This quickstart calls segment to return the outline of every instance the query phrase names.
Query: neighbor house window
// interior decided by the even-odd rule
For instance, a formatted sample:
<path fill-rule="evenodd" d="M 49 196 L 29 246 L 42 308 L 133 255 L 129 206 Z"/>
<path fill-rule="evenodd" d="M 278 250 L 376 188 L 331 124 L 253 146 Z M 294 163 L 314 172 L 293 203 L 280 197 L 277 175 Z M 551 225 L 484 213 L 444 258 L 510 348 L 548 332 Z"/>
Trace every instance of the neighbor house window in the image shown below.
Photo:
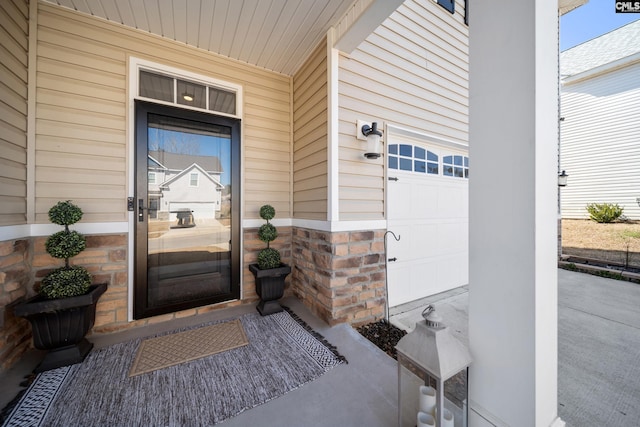
<path fill-rule="evenodd" d="M 455 12 L 455 0 L 437 0 L 437 4 L 438 4 L 452 14 Z"/>
<path fill-rule="evenodd" d="M 457 155 L 449 155 L 447 156 L 443 156 L 443 174 L 446 176 L 450 176 L 458 178 L 469 178 L 469 160 L 467 156 Z"/>
<path fill-rule="evenodd" d="M 148 175 L 148 183 L 149 185 L 154 184 L 156 184 L 156 173 L 154 172 L 149 172 Z"/>
<path fill-rule="evenodd" d="M 197 173 L 190 173 L 190 186 L 193 187 L 197 187 L 198 185 L 199 174 Z"/>

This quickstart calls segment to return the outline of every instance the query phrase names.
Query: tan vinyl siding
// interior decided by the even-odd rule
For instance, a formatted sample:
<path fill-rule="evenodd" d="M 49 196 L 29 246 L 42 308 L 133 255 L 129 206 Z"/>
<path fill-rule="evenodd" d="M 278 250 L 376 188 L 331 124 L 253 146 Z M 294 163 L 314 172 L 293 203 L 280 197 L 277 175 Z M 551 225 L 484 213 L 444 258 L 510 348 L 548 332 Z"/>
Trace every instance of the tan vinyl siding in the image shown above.
<path fill-rule="evenodd" d="M 563 86 L 561 97 L 561 113 L 564 119 L 561 125 L 561 167 L 569 174 L 568 185 L 561 190 L 562 218 L 589 218 L 585 206 L 590 203 L 616 203 L 624 208 L 624 213 L 629 219 L 640 220 L 640 208 L 636 199 L 640 196 L 640 62 L 587 80 Z"/>
<path fill-rule="evenodd" d="M 327 70 L 326 43 L 321 43 L 301 69 L 293 78 L 294 93 L 293 97 L 294 111 L 294 172 L 293 180 L 294 202 L 294 217 L 300 219 L 327 220 L 327 167 Z"/>
<path fill-rule="evenodd" d="M 127 221 L 125 198 L 129 192 L 127 185 L 132 159 L 128 159 L 129 147 L 127 139 L 128 57 L 133 56 L 243 86 L 243 112 L 242 141 L 244 149 L 243 166 L 244 173 L 243 194 L 245 218 L 257 218 L 259 206 L 267 202 L 273 204 L 281 218 L 290 217 L 290 139 L 290 78 L 146 33 L 46 4 L 40 4 L 38 44 L 36 180 L 36 222 L 46 222 L 47 209 L 59 199 L 74 199 L 85 211 L 85 221 Z"/>
<path fill-rule="evenodd" d="M 0 66 L 0 133 L 0 226 L 26 224 L 27 196 L 27 108 L 28 24 L 28 3 L 23 0 L 5 0 L 0 3 L 0 55 L 2 59 Z"/>
<path fill-rule="evenodd" d="M 339 158 L 340 220 L 384 219 L 384 201 L 384 154 L 379 160 L 367 160 L 362 156 L 367 143 L 355 139 L 356 120 L 376 121 L 380 124 L 397 126 L 434 137 L 465 144 L 468 144 L 468 29 L 464 24 L 464 3 L 456 3 L 456 14 L 452 15 L 433 2 L 406 1 L 349 56 L 341 55 L 339 76 L 340 154 Z"/>

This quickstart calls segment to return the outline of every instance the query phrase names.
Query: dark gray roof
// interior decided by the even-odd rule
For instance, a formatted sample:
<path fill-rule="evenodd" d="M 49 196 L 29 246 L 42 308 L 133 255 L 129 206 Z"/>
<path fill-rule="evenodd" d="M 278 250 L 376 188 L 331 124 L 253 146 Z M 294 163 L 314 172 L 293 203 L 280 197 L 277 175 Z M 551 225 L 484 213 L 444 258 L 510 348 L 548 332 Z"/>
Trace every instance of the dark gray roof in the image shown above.
<path fill-rule="evenodd" d="M 560 58 L 561 79 L 569 77 L 592 69 L 630 56 L 640 52 L 640 19 L 596 38 L 583 43 L 561 53 Z"/>
<path fill-rule="evenodd" d="M 205 170 L 210 173 L 223 173 L 222 166 L 218 157 L 216 156 L 208 156 L 196 155 L 180 154 L 162 151 L 149 151 L 148 155 L 167 168 L 173 170 L 183 170 L 195 163 Z"/>

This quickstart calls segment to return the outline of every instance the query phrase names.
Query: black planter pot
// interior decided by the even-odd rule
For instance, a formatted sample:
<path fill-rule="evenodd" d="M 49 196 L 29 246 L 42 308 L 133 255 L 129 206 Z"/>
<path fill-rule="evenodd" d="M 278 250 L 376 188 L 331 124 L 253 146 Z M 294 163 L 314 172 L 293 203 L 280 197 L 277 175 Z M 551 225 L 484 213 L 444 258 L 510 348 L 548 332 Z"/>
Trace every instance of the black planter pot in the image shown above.
<path fill-rule="evenodd" d="M 281 266 L 276 268 L 263 270 L 259 269 L 257 264 L 250 264 L 249 269 L 254 275 L 256 283 L 256 291 L 261 300 L 256 307 L 260 314 L 263 316 L 279 312 L 283 310 L 277 300 L 281 298 L 284 294 L 286 276 L 291 273 L 291 266 L 282 263 Z"/>
<path fill-rule="evenodd" d="M 82 362 L 93 346 L 85 337 L 94 324 L 97 301 L 107 288 L 107 283 L 91 286 L 88 293 L 80 296 L 51 300 L 38 296 L 31 299 L 15 307 L 15 315 L 26 318 L 31 323 L 34 345 L 38 349 L 49 350 L 44 359 L 34 372 L 41 372 L 60 367 Z"/>

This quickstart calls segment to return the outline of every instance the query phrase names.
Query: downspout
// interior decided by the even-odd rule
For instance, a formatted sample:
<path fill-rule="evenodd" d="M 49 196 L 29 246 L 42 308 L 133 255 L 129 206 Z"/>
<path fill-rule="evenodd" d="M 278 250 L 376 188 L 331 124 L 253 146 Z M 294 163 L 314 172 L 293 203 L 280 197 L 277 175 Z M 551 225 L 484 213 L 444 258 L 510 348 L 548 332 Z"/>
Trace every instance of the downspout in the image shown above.
<path fill-rule="evenodd" d="M 560 50 L 560 11 L 558 11 L 557 30 L 558 37 L 557 38 L 557 71 L 558 115 L 557 125 L 558 129 L 557 158 L 558 156 L 557 173 L 559 176 L 561 169 L 561 124 L 564 119 L 562 116 L 561 107 L 561 79 Z M 557 186 L 558 219 L 557 220 L 558 248 L 557 250 L 558 260 L 562 259 L 562 220 L 561 197 L 561 187 Z"/>

